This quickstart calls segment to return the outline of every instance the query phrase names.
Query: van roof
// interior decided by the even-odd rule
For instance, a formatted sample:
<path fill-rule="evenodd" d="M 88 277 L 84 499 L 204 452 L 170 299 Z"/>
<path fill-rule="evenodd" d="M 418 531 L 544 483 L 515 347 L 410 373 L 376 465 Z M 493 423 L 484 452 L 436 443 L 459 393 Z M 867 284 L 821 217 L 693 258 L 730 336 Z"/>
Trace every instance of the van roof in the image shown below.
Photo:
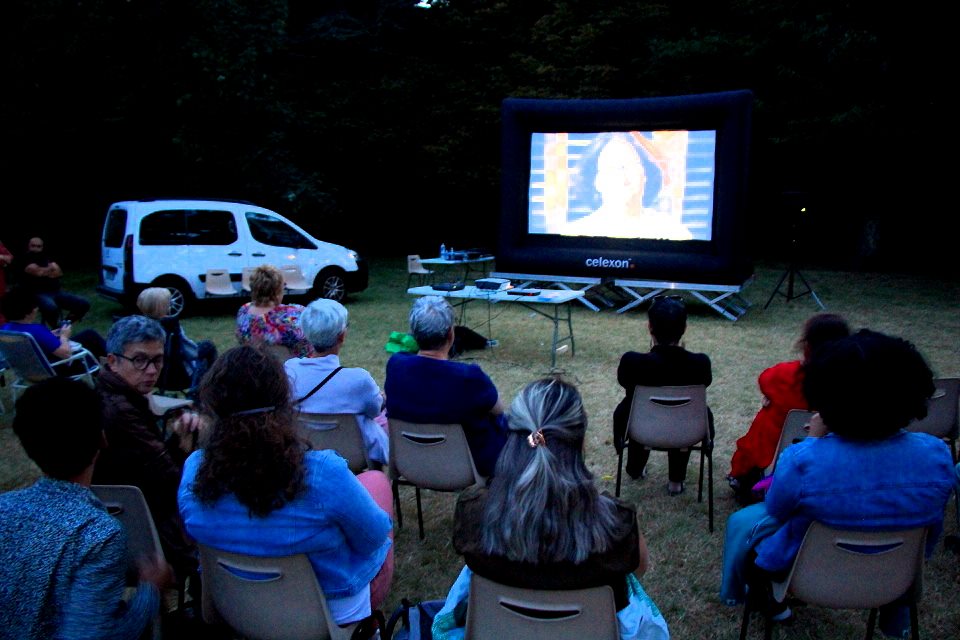
<path fill-rule="evenodd" d="M 254 203 L 247 200 L 227 198 L 186 197 L 178 198 L 148 198 L 115 202 L 112 206 L 126 205 L 130 203 L 146 203 L 157 202 L 161 203 L 184 202 L 219 202 L 241 204 L 253 206 L 259 206 Z"/>

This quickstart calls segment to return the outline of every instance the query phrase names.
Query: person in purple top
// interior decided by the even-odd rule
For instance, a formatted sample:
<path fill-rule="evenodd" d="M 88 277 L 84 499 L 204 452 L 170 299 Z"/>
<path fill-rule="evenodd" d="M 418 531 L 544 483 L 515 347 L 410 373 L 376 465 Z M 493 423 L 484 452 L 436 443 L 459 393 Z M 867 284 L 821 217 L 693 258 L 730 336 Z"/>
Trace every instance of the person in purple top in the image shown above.
<path fill-rule="evenodd" d="M 36 295 L 30 290 L 18 286 L 10 290 L 0 303 L 8 322 L 0 326 L 0 330 L 20 332 L 32 335 L 40 348 L 51 362 L 70 357 L 73 352 L 71 341 L 78 343 L 88 350 L 98 359 L 106 355 L 106 346 L 104 338 L 94 330 L 86 329 L 73 335 L 72 326 L 68 324 L 58 329 L 54 332 L 38 321 L 40 313 L 39 302 Z M 60 368 L 56 369 L 62 375 L 71 375 L 79 371 Z"/>
<path fill-rule="evenodd" d="M 477 365 L 451 361 L 449 356 L 454 340 L 454 312 L 449 303 L 441 296 L 424 296 L 415 301 L 409 315 L 410 330 L 420 349 L 417 354 L 395 353 L 388 361 L 386 367 L 385 388 L 387 417 L 415 423 L 457 423 L 462 424 L 478 473 L 485 477 L 492 476 L 500 452 L 506 441 L 507 430 L 503 407 L 494 383 Z"/>

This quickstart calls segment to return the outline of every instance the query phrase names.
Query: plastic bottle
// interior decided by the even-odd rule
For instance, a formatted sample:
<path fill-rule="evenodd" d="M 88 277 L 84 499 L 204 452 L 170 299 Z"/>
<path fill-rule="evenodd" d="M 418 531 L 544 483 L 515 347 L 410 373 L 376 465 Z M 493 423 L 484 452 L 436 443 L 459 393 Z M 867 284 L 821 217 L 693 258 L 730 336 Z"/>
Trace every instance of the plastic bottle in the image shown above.
<path fill-rule="evenodd" d="M 440 250 L 439 257 L 442 259 L 446 259 L 447 255 L 446 245 L 442 243 L 440 246 Z"/>

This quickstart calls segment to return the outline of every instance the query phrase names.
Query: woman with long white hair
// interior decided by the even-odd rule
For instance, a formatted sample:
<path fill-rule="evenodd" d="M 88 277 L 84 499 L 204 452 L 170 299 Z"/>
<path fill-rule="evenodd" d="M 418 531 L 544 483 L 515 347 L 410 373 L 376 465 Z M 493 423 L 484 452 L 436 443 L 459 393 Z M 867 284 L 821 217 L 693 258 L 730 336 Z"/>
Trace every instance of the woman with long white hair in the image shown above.
<path fill-rule="evenodd" d="M 660 640 L 670 637 L 666 623 L 637 580 L 648 567 L 647 543 L 639 530 L 636 511 L 629 505 L 598 490 L 584 461 L 584 440 L 588 421 L 577 387 L 560 379 L 551 377 L 534 381 L 522 388 L 509 409 L 509 433 L 489 486 L 468 489 L 458 498 L 453 537 L 454 548 L 465 557 L 466 566 L 448 596 L 446 606 L 435 618 L 434 637 L 446 637 L 465 622 L 464 606 L 456 606 L 467 598 L 472 571 L 498 583 L 532 589 L 577 589 L 607 585 L 613 589 L 622 638 Z"/>

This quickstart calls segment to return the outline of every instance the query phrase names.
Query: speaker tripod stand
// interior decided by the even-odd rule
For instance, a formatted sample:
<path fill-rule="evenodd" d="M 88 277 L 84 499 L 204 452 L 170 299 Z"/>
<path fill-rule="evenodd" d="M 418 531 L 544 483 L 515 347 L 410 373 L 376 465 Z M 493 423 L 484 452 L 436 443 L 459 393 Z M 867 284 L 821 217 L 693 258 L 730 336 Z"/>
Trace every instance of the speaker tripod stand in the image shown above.
<path fill-rule="evenodd" d="M 776 295 L 780 295 L 786 298 L 787 303 L 788 302 L 809 294 L 823 311 L 825 307 L 806 279 L 796 266 L 795 262 L 791 261 L 787 269 L 781 277 L 777 285 L 764 307 L 765 310 L 771 303 Z M 799 278 L 805 288 L 803 291 L 795 292 L 795 278 Z M 786 281 L 786 292 L 781 290 Z"/>

